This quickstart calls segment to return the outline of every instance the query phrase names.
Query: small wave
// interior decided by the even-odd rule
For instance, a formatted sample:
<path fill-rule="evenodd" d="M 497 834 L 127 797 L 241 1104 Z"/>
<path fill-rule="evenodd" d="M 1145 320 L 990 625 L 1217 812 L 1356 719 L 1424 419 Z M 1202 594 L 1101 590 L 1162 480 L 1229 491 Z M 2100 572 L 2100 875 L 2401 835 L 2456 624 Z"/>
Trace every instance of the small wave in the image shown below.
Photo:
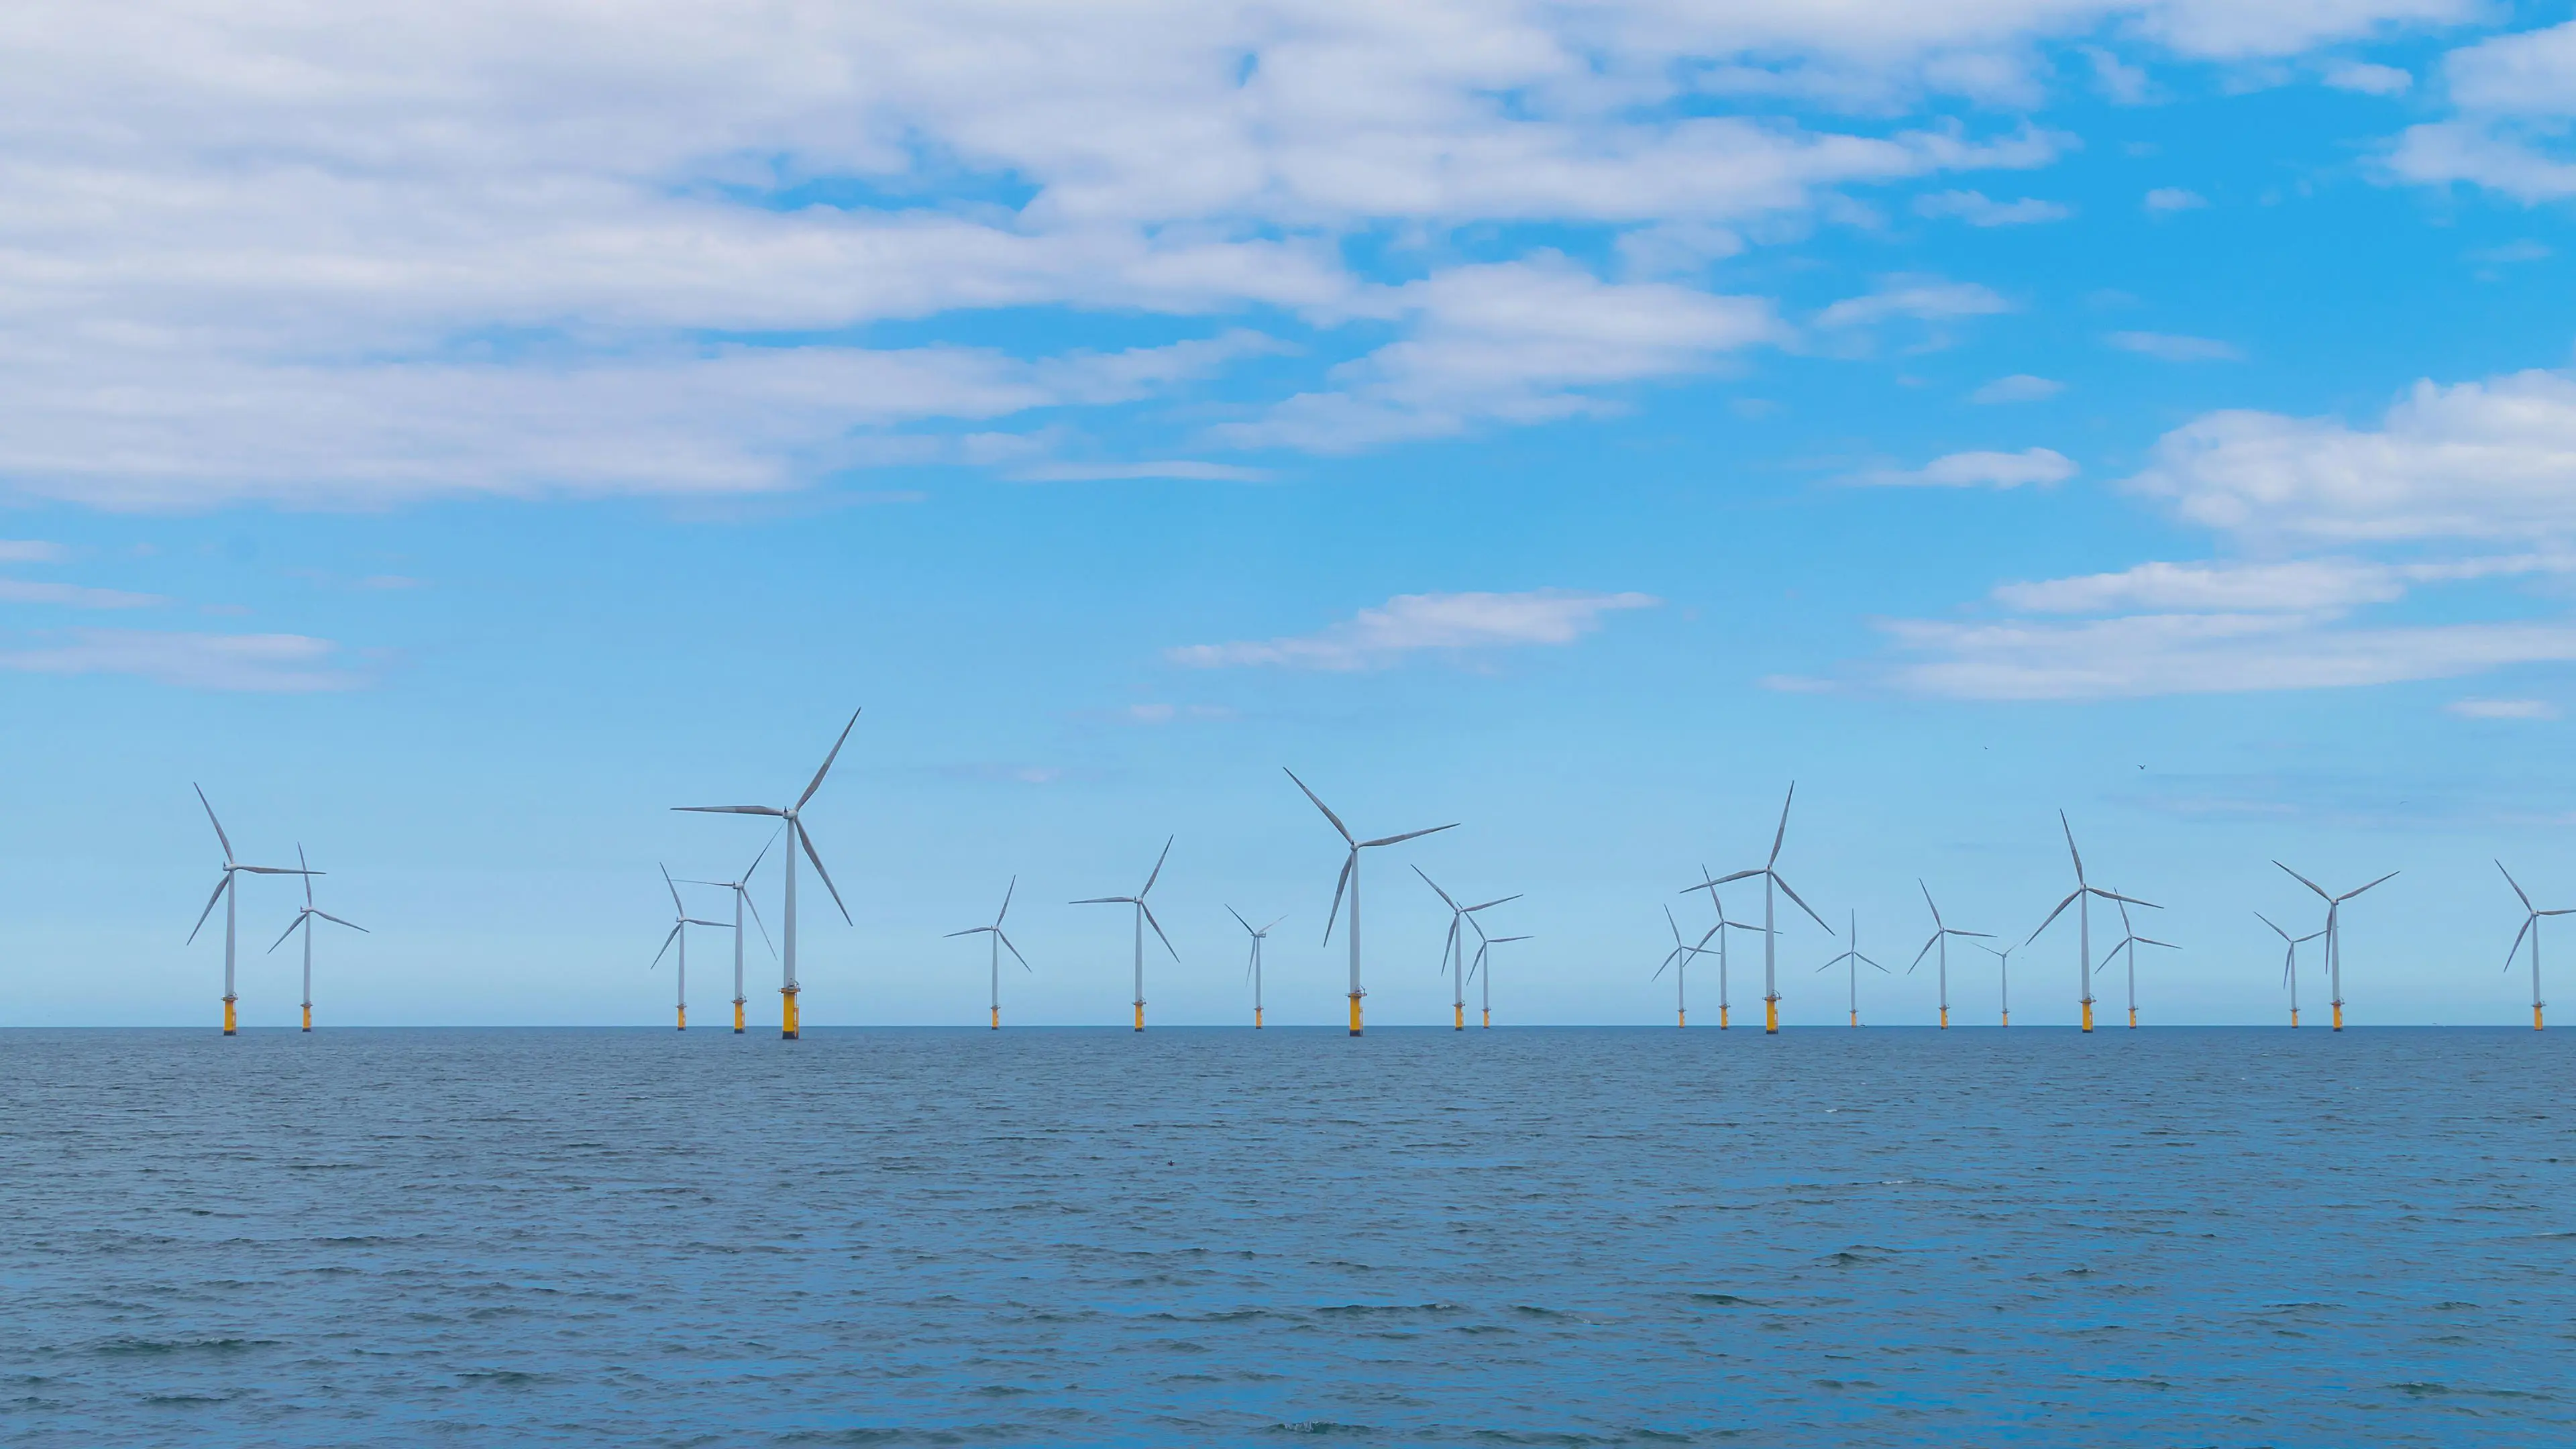
<path fill-rule="evenodd" d="M 235 1338 L 165 1341 L 134 1339 L 111 1340 L 96 1347 L 94 1351 L 102 1356 L 152 1356 L 194 1353 L 229 1354 L 276 1346 L 274 1341 Z"/>
<path fill-rule="evenodd" d="M 1344 1436 L 1375 1437 L 1379 1431 L 1366 1426 L 1318 1420 L 1295 1423 L 1282 1423 L 1271 1426 L 1270 1432 L 1308 1436 Z"/>

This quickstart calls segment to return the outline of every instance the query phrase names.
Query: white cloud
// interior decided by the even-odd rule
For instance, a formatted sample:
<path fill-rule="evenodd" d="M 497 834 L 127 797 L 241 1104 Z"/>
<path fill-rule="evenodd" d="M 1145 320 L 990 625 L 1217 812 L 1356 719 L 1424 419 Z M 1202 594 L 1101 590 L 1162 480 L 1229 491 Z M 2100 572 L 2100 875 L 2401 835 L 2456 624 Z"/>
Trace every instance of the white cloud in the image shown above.
<path fill-rule="evenodd" d="M 328 640 L 290 634 L 228 635 L 75 628 L 30 647 L 0 650 L 0 669 L 49 674 L 126 674 L 178 687 L 231 692 L 306 693 L 348 690 L 365 684 L 364 676 L 338 665 L 339 646 Z"/>
<path fill-rule="evenodd" d="M 1928 218 L 1960 220 L 1974 226 L 1991 227 L 2062 221 L 2073 214 L 2071 207 L 2030 197 L 2010 202 L 1997 202 L 1976 191 L 1954 190 L 1918 196 L 1913 206 L 1917 214 Z"/>
<path fill-rule="evenodd" d="M 2065 383 L 2028 374 L 2014 374 L 1995 379 L 1981 386 L 1969 395 L 1969 402 L 1986 405 L 2041 401 L 2055 396 L 2064 390 Z"/>
<path fill-rule="evenodd" d="M 67 556 L 67 551 L 60 544 L 35 540 L 14 540 L 0 539 L 0 563 L 46 562 L 57 561 Z"/>
<path fill-rule="evenodd" d="M 2337 89 L 2379 96 L 2395 96 L 2404 94 L 2412 88 L 2414 77 L 2409 71 L 2385 65 L 2356 62 L 2340 62 L 2328 66 L 2323 78 L 2326 84 Z"/>
<path fill-rule="evenodd" d="M 50 582 L 0 578 L 0 602 L 56 605 L 92 609 L 124 609 L 156 606 L 169 602 L 161 596 L 110 589 L 86 587 Z"/>
<path fill-rule="evenodd" d="M 2442 64 L 2452 99 L 2464 109 L 2483 113 L 2543 116 L 2576 116 L 2576 20 L 2551 27 L 2494 37 L 2450 52 Z"/>
<path fill-rule="evenodd" d="M 2206 198 L 2188 189 L 2173 187 L 2164 187 L 2148 190 L 2143 200 L 2143 208 L 2151 213 L 2162 214 L 2194 209 L 2206 208 L 2210 204 Z"/>
<path fill-rule="evenodd" d="M 2510 265 L 2546 259 L 2554 253 L 2546 244 L 2527 238 L 2491 247 L 2474 249 L 2464 255 L 2467 260 L 2485 265 Z"/>
<path fill-rule="evenodd" d="M 2130 610 L 2212 612 L 2285 611 L 2327 615 L 2344 613 L 2360 605 L 2395 602 L 2419 584 L 2576 572 L 2576 554 L 2555 553 L 2473 557 L 2444 561 L 2395 564 L 2342 556 L 2259 563 L 2145 563 L 2120 572 L 1997 586 L 1991 597 L 2010 608 L 2036 613 L 2102 613 Z"/>
<path fill-rule="evenodd" d="M 1042 463 L 1012 470 L 1008 475 L 1015 481 L 1041 482 L 1146 479 L 1253 482 L 1267 480 L 1275 475 L 1269 470 L 1244 466 L 1192 460 L 1142 460 L 1122 463 Z"/>
<path fill-rule="evenodd" d="M 1184 646 L 1167 651 L 1172 661 L 1193 667 L 1276 666 L 1330 670 L 1381 668 L 1423 651 L 1458 651 L 1503 647 L 1569 644 L 1601 627 L 1605 613 L 1653 607 L 1662 601 L 1643 593 L 1596 593 L 1551 589 L 1517 593 L 1405 594 L 1315 634 L 1258 641 Z"/>
<path fill-rule="evenodd" d="M 2486 720 L 2553 720 L 2560 717 L 2562 711 L 2555 705 L 2541 700 L 2515 699 L 2462 698 L 2444 706 L 2445 712 L 2459 717 Z"/>
<path fill-rule="evenodd" d="M 1845 481 L 1871 486 L 1911 486 L 2012 488 L 2027 485 L 2052 485 L 2072 477 L 2079 471 L 2071 460 L 2051 449 L 2033 446 L 2016 453 L 1989 451 L 1960 452 L 1935 459 L 1918 470 L 1880 470 L 1853 475 Z"/>
<path fill-rule="evenodd" d="M 1951 282 L 1935 277 L 1903 275 L 1882 278 L 1878 291 L 1832 303 L 1816 316 L 1818 326 L 1836 328 L 1868 325 L 1896 317 L 1935 321 L 2009 312 L 2013 306 L 1993 290 L 1980 284 Z"/>
<path fill-rule="evenodd" d="M 2462 115 L 2410 127 L 2399 135 L 2386 160 L 2388 175 L 2428 186 L 2467 183 L 2498 191 L 2530 205 L 2576 196 L 2576 164 L 2563 157 L 2567 123 L 2576 117 L 2576 20 L 2550 27 L 2495 37 L 2449 52 L 2442 67 L 2450 99 Z"/>
<path fill-rule="evenodd" d="M 2171 362 L 2185 362 L 2241 359 L 2242 353 L 2234 345 L 2218 340 L 2191 336 L 2138 331 L 2121 331 L 2109 334 L 2105 340 L 2113 347 Z"/>

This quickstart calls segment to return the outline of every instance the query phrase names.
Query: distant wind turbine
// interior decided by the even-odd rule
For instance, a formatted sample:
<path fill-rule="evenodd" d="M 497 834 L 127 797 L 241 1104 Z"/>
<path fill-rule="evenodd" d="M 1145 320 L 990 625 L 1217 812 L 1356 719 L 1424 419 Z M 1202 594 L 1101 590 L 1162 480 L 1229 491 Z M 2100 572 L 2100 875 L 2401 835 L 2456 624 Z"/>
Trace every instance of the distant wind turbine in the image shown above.
<path fill-rule="evenodd" d="M 1732 930 L 1761 932 L 1761 928 L 1731 920 L 1725 913 L 1719 891 L 1713 882 L 1708 882 L 1709 872 L 1703 862 L 1701 871 L 1705 885 L 1691 889 L 1706 889 L 1720 926 L 1716 935 L 1720 994 L 1719 1000 L 1720 1028 L 1725 1030 L 1730 1028 L 1729 969 L 1728 939 L 1724 932 Z"/>
<path fill-rule="evenodd" d="M 2077 879 L 2077 888 L 2059 904 L 2022 945 L 2028 945 L 2071 904 L 2077 906 L 2079 913 L 2078 960 L 2082 1031 L 2089 1033 L 2094 1029 L 2092 982 L 2094 969 L 2089 947 L 2089 902 L 2094 897 L 2159 909 L 2152 903 L 2124 896 L 2089 884 L 2066 817 L 2061 810 L 2061 822 Z"/>
<path fill-rule="evenodd" d="M 2290 1024 L 2293 1030 L 2299 1026 L 2298 1016 L 2299 1010 L 2295 970 L 2297 945 L 2320 938 L 2325 934 L 2322 928 L 2305 936 L 2293 937 L 2276 923 L 2257 911 L 2258 918 L 2285 941 L 2285 952 L 2283 980 L 2289 991 L 2290 1003 Z"/>
<path fill-rule="evenodd" d="M 991 992 L 990 1029 L 999 1030 L 999 982 L 998 959 L 1001 950 L 1008 948 L 1027 972 L 1034 973 L 1024 957 L 1008 939 L 1002 927 L 1016 888 L 1015 875 L 1006 888 L 1005 898 L 993 924 L 945 934 L 947 939 L 987 933 L 992 939 L 988 942 Z"/>
<path fill-rule="evenodd" d="M 1346 889 L 1350 898 L 1351 918 L 1346 933 L 1349 950 L 1349 1035 L 1360 1036 L 1363 1029 L 1363 996 L 1360 921 L 1360 867 L 1362 850 L 1391 845 L 1456 827 L 1454 823 L 1365 841 L 1355 838 L 1340 819 L 1303 781 L 1283 766 L 1283 770 L 1331 824 L 1349 848 L 1337 885 L 1323 940 L 1328 943 Z"/>
<path fill-rule="evenodd" d="M 682 812 L 763 815 L 782 819 L 790 842 L 783 853 L 782 1002 L 782 1040 L 800 1038 L 797 961 L 798 923 L 795 858 L 800 847 L 848 923 L 854 925 L 799 816 L 821 786 L 861 712 L 855 710 L 839 738 L 796 803 L 784 808 L 755 805 L 708 807 L 672 807 Z"/>
<path fill-rule="evenodd" d="M 2340 896 L 2330 894 L 2310 880 L 2275 860 L 2275 864 L 2314 892 L 2327 903 L 2327 921 L 2324 929 L 2326 962 L 2332 996 L 2333 1031 L 2343 1030 L 2343 1001 L 2340 982 L 2340 906 L 2400 873 L 2394 871 Z"/>
<path fill-rule="evenodd" d="M 2127 965 L 2128 1027 L 2133 1030 L 2138 1028 L 2135 965 L 2135 949 L 2139 944 L 2169 949 L 2180 949 L 2171 943 L 2136 935 L 2124 900 L 2119 907 L 2124 936 L 2122 940 L 2107 952 L 2095 969 L 2099 971 L 2125 952 Z"/>
<path fill-rule="evenodd" d="M 1491 979 L 1489 957 L 1491 946 L 1534 939 L 1533 935 L 1523 934 L 1496 938 L 1485 936 L 1476 918 L 1471 916 L 1467 919 L 1479 936 L 1481 941 L 1469 974 L 1479 980 L 1482 997 L 1482 1029 L 1491 1029 L 1490 983 Z"/>
<path fill-rule="evenodd" d="M 1177 964 L 1178 960 L 1176 952 L 1146 904 L 1146 898 L 1157 880 L 1175 837 L 1167 837 L 1167 842 L 1145 884 L 1136 895 L 1128 897 L 1088 898 L 1071 903 L 1130 904 L 1135 914 L 1134 955 L 1134 1031 L 1144 1031 L 1144 1007 L 1142 934 L 1149 923 Z"/>
<path fill-rule="evenodd" d="M 2498 867 L 2526 909 L 2526 919 L 2509 952 L 2504 969 L 2511 970 L 2515 951 L 2519 950 L 2525 935 L 2529 936 L 2532 986 L 2533 1029 L 2540 1030 L 2543 1024 L 2543 1006 L 2540 975 L 2540 936 L 2539 923 L 2542 917 L 2576 914 L 2576 908 L 2543 911 L 2533 907 L 2527 894 L 2497 860 Z"/>
<path fill-rule="evenodd" d="M 1257 1030 L 1263 1028 L 1262 977 L 1262 965 L 1263 945 L 1269 932 L 1285 919 L 1284 914 L 1267 925 L 1256 929 L 1237 911 L 1229 905 L 1227 909 L 1250 935 L 1250 950 L 1247 972 L 1253 991 L 1254 1025 Z"/>
<path fill-rule="evenodd" d="M 1773 892 L 1775 885 L 1824 929 L 1831 930 L 1776 871 L 1776 864 L 1785 840 L 1785 827 L 1794 798 L 1794 781 L 1786 795 L 1774 843 L 1763 867 L 1745 870 L 1708 880 L 1689 889 L 1711 889 L 1738 880 L 1760 877 L 1764 883 L 1765 913 L 1762 929 L 1765 940 L 1765 976 L 1766 1034 L 1777 1034 L 1779 993 L 1776 989 L 1776 927 Z"/>
<path fill-rule="evenodd" d="M 1980 942 L 1980 946 L 1999 958 L 1999 997 L 2001 1013 L 2001 1026 L 2009 1028 L 2009 957 L 2019 946 L 1994 947 Z"/>
<path fill-rule="evenodd" d="M 1857 1028 L 1859 1024 L 1857 1013 L 1857 968 L 1859 964 L 1868 964 L 1886 974 L 1890 974 L 1884 966 L 1860 952 L 1857 943 L 1856 911 L 1851 913 L 1850 936 L 1850 948 L 1818 968 L 1819 972 L 1830 969 L 1832 965 L 1849 963 L 1849 994 L 1850 1026 Z"/>
<path fill-rule="evenodd" d="M 1442 969 L 1453 975 L 1453 1030 L 1463 1031 L 1464 990 L 1468 965 L 1467 954 L 1464 949 L 1461 922 L 1469 920 L 1477 913 L 1520 898 L 1519 894 L 1462 907 L 1417 866 L 1413 869 L 1453 912 L 1445 941 Z"/>
<path fill-rule="evenodd" d="M 665 867 L 660 867 L 674 903 L 676 921 L 649 969 L 656 968 L 663 956 L 669 954 L 675 941 L 679 944 L 676 965 L 676 992 L 677 1030 L 686 1031 L 686 928 L 693 925 L 724 929 L 725 923 L 688 917 L 674 882 Z"/>
<path fill-rule="evenodd" d="M 306 904 L 269 950 L 271 954 L 299 929 L 304 931 L 303 952 L 302 1031 L 312 1031 L 311 981 L 312 977 L 312 922 L 315 917 L 367 933 L 367 929 L 318 909 L 314 904 L 311 882 L 312 872 L 303 869 Z M 299 842 L 298 847 L 299 866 L 309 866 Z"/>
<path fill-rule="evenodd" d="M 235 861 L 228 838 L 200 787 L 192 784 L 217 835 L 224 855 L 220 880 L 187 940 L 192 944 L 219 898 L 225 903 L 227 915 L 224 937 L 223 1035 L 236 1035 L 236 932 L 238 897 L 236 877 L 239 873 L 314 876 L 310 870 L 246 865 Z"/>
<path fill-rule="evenodd" d="M 763 936 L 765 944 L 776 958 L 777 949 L 769 939 L 748 891 L 748 882 L 764 858 L 767 850 L 778 838 L 775 832 L 770 841 L 765 843 L 749 867 L 735 881 L 682 881 L 730 890 L 734 897 L 735 919 L 730 929 L 734 932 L 734 963 L 733 1032 L 742 1035 L 745 1030 L 744 956 L 745 948 L 741 927 L 746 909 Z"/>
<path fill-rule="evenodd" d="M 1918 966 L 1926 954 L 1938 948 L 1937 971 L 1939 990 L 1939 1024 L 1941 1029 L 1947 1029 L 1949 1011 L 1946 982 L 1946 942 L 1951 937 L 1982 940 L 1993 939 L 1991 933 L 1974 932 L 1947 927 L 1928 891 L 1928 886 L 1918 878 L 1918 883 L 1935 922 L 1935 930 L 1925 943 L 1908 969 L 1908 974 Z"/>
<path fill-rule="evenodd" d="M 1686 972 L 1690 959 L 1698 955 L 1713 954 L 1703 949 L 1710 938 L 1721 936 L 1723 923 L 1710 927 L 1697 944 L 1685 943 L 1670 908 L 1665 906 L 1665 913 L 1674 944 L 1672 949 L 1662 961 L 1652 979 L 1658 979 L 1667 970 L 1672 970 L 1676 977 L 1677 1027 L 1687 1027 Z"/>

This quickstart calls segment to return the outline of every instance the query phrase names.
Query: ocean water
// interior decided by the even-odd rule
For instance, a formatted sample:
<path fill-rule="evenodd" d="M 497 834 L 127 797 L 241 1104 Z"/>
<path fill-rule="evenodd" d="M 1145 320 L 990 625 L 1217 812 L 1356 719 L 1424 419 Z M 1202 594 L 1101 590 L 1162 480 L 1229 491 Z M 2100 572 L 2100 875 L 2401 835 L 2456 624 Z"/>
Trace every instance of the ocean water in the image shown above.
<path fill-rule="evenodd" d="M 1241 1445 L 1319 1438 L 1351 1443 L 1874 1445 L 2564 1445 L 2576 1442 L 2576 1154 L 2568 1034 L 2495 1030 L 1800 1030 L 1777 1036 L 1698 1029 L 1469 1031 L 816 1031 L 797 1044 L 721 1031 L 0 1032 L 0 1443 L 34 1445 Z"/>

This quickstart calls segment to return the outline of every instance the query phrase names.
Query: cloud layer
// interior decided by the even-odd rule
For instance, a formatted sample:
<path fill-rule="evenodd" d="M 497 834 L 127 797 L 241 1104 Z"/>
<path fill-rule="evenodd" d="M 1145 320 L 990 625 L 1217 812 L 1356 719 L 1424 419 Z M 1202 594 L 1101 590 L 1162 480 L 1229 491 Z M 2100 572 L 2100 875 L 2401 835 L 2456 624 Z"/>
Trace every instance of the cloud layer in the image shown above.
<path fill-rule="evenodd" d="M 1654 607 L 1662 601 L 1639 592 L 1598 593 L 1550 589 L 1518 593 L 1463 593 L 1400 595 L 1317 633 L 1259 641 L 1184 646 L 1168 651 L 1173 662 L 1199 668 L 1266 666 L 1345 671 L 1384 667 L 1421 653 L 1472 651 L 1525 646 L 1563 646 L 1599 630 L 1607 613 Z"/>

